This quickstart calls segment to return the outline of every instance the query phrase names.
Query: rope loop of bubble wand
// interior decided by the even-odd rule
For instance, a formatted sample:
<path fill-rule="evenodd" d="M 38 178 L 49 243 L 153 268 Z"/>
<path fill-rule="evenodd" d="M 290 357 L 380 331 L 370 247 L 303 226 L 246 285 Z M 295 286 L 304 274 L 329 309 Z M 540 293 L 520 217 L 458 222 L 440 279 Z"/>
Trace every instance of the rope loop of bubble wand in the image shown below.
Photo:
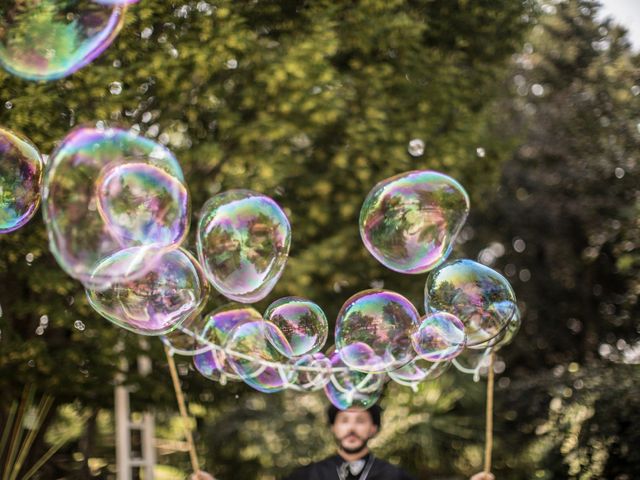
<path fill-rule="evenodd" d="M 195 474 L 200 472 L 199 464 L 191 429 L 189 425 L 190 421 L 186 407 L 183 392 L 180 383 L 176 367 L 173 353 L 169 347 L 165 345 L 165 352 L 169 366 L 180 414 L 182 419 L 186 441 L 188 446 L 191 464 Z"/>

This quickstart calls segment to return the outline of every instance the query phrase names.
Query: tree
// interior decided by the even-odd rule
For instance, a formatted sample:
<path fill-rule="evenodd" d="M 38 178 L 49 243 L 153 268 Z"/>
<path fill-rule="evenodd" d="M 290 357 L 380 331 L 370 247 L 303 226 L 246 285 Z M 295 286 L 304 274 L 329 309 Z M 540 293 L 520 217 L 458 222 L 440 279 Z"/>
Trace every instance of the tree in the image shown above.
<path fill-rule="evenodd" d="M 0 115 L 2 125 L 24 132 L 47 154 L 72 126 L 101 122 L 128 126 L 170 147 L 178 155 L 187 178 L 196 211 L 210 195 L 227 188 L 249 188 L 275 197 L 290 215 L 294 237 L 289 265 L 275 292 L 260 307 L 282 295 L 303 295 L 319 303 L 332 319 L 345 299 L 375 280 L 403 293 L 421 305 L 421 283 L 386 271 L 365 253 L 358 236 L 357 219 L 360 204 L 373 184 L 391 175 L 415 168 L 437 169 L 455 177 L 468 187 L 473 202 L 479 204 L 498 178 L 500 151 L 489 157 L 477 157 L 477 146 L 486 135 L 487 106 L 497 93 L 507 58 L 516 50 L 527 28 L 529 4 L 507 0 L 475 2 L 461 0 L 446 2 L 407 0 L 350 2 L 283 0 L 198 2 L 146 0 L 130 8 L 125 29 L 102 57 L 72 76 L 55 82 L 33 83 L 0 72 L 0 93 L 6 104 Z M 16 398 L 23 384 L 32 382 L 56 397 L 58 404 L 76 401 L 93 409 L 110 408 L 112 382 L 124 357 L 132 366 L 140 350 L 138 338 L 107 323 L 89 309 L 81 287 L 61 272 L 48 251 L 44 226 L 37 219 L 21 231 L 1 239 L 0 271 L 2 318 L 0 387 L 7 398 Z M 193 375 L 184 380 L 191 397 L 207 403 L 208 390 L 214 390 L 218 410 L 235 401 L 233 395 L 257 401 L 245 388 L 211 386 Z M 126 381 L 141 386 L 135 398 L 150 405 L 174 405 L 166 375 L 144 380 L 130 372 Z M 278 470 L 263 453 L 253 451 L 240 458 L 269 473 Z M 413 157 L 406 151 L 410 139 L 421 138 L 427 147 L 423 156 Z M 165 367 L 159 342 L 151 342 L 151 353 L 160 372 Z M 236 460 L 214 450 L 212 459 L 224 458 L 233 469 Z M 217 295 L 209 306 L 225 303 Z"/>

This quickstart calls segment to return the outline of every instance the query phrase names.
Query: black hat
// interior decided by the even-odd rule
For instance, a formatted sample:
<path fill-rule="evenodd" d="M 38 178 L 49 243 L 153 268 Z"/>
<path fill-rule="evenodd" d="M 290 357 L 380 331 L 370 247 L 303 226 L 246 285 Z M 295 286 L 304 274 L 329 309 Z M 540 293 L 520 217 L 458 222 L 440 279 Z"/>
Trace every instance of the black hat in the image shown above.
<path fill-rule="evenodd" d="M 380 429 L 381 427 L 381 420 L 382 408 L 378 404 L 374 404 L 366 410 L 370 415 L 374 424 Z M 327 407 L 327 416 L 329 424 L 332 425 L 335 423 L 336 417 L 339 411 L 344 411 L 331 404 Z"/>

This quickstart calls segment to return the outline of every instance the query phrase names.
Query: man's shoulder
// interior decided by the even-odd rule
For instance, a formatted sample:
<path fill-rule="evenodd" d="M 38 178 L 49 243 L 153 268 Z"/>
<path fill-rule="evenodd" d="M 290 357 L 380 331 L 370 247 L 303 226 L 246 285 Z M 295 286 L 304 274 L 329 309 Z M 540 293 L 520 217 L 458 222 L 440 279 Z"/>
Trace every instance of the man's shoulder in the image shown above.
<path fill-rule="evenodd" d="M 335 456 L 324 459 L 296 469 L 290 476 L 286 477 L 286 480 L 307 480 L 317 478 L 313 476 L 323 473 L 327 470 L 334 471 L 336 464 Z"/>
<path fill-rule="evenodd" d="M 399 467 L 377 457 L 375 459 L 375 467 L 374 469 L 376 474 L 375 478 L 394 480 L 413 480 L 415 479 Z"/>

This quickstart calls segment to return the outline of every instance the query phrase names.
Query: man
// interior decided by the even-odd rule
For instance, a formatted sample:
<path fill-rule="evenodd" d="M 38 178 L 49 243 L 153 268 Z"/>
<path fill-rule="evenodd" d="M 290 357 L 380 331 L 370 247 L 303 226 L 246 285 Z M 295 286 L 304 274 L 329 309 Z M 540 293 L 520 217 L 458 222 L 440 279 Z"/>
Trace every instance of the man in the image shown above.
<path fill-rule="evenodd" d="M 375 457 L 369 450 L 368 443 L 379 431 L 381 424 L 381 408 L 376 405 L 367 410 L 353 408 L 346 410 L 339 410 L 331 404 L 327 412 L 330 427 L 338 448 L 337 454 L 324 460 L 308 465 L 297 470 L 285 480 L 413 480 L 413 478 L 399 468 Z M 473 476 L 470 480 L 494 480 L 493 475 L 480 473 Z M 211 476 L 203 472 L 193 476 L 191 480 L 214 480 Z"/>

